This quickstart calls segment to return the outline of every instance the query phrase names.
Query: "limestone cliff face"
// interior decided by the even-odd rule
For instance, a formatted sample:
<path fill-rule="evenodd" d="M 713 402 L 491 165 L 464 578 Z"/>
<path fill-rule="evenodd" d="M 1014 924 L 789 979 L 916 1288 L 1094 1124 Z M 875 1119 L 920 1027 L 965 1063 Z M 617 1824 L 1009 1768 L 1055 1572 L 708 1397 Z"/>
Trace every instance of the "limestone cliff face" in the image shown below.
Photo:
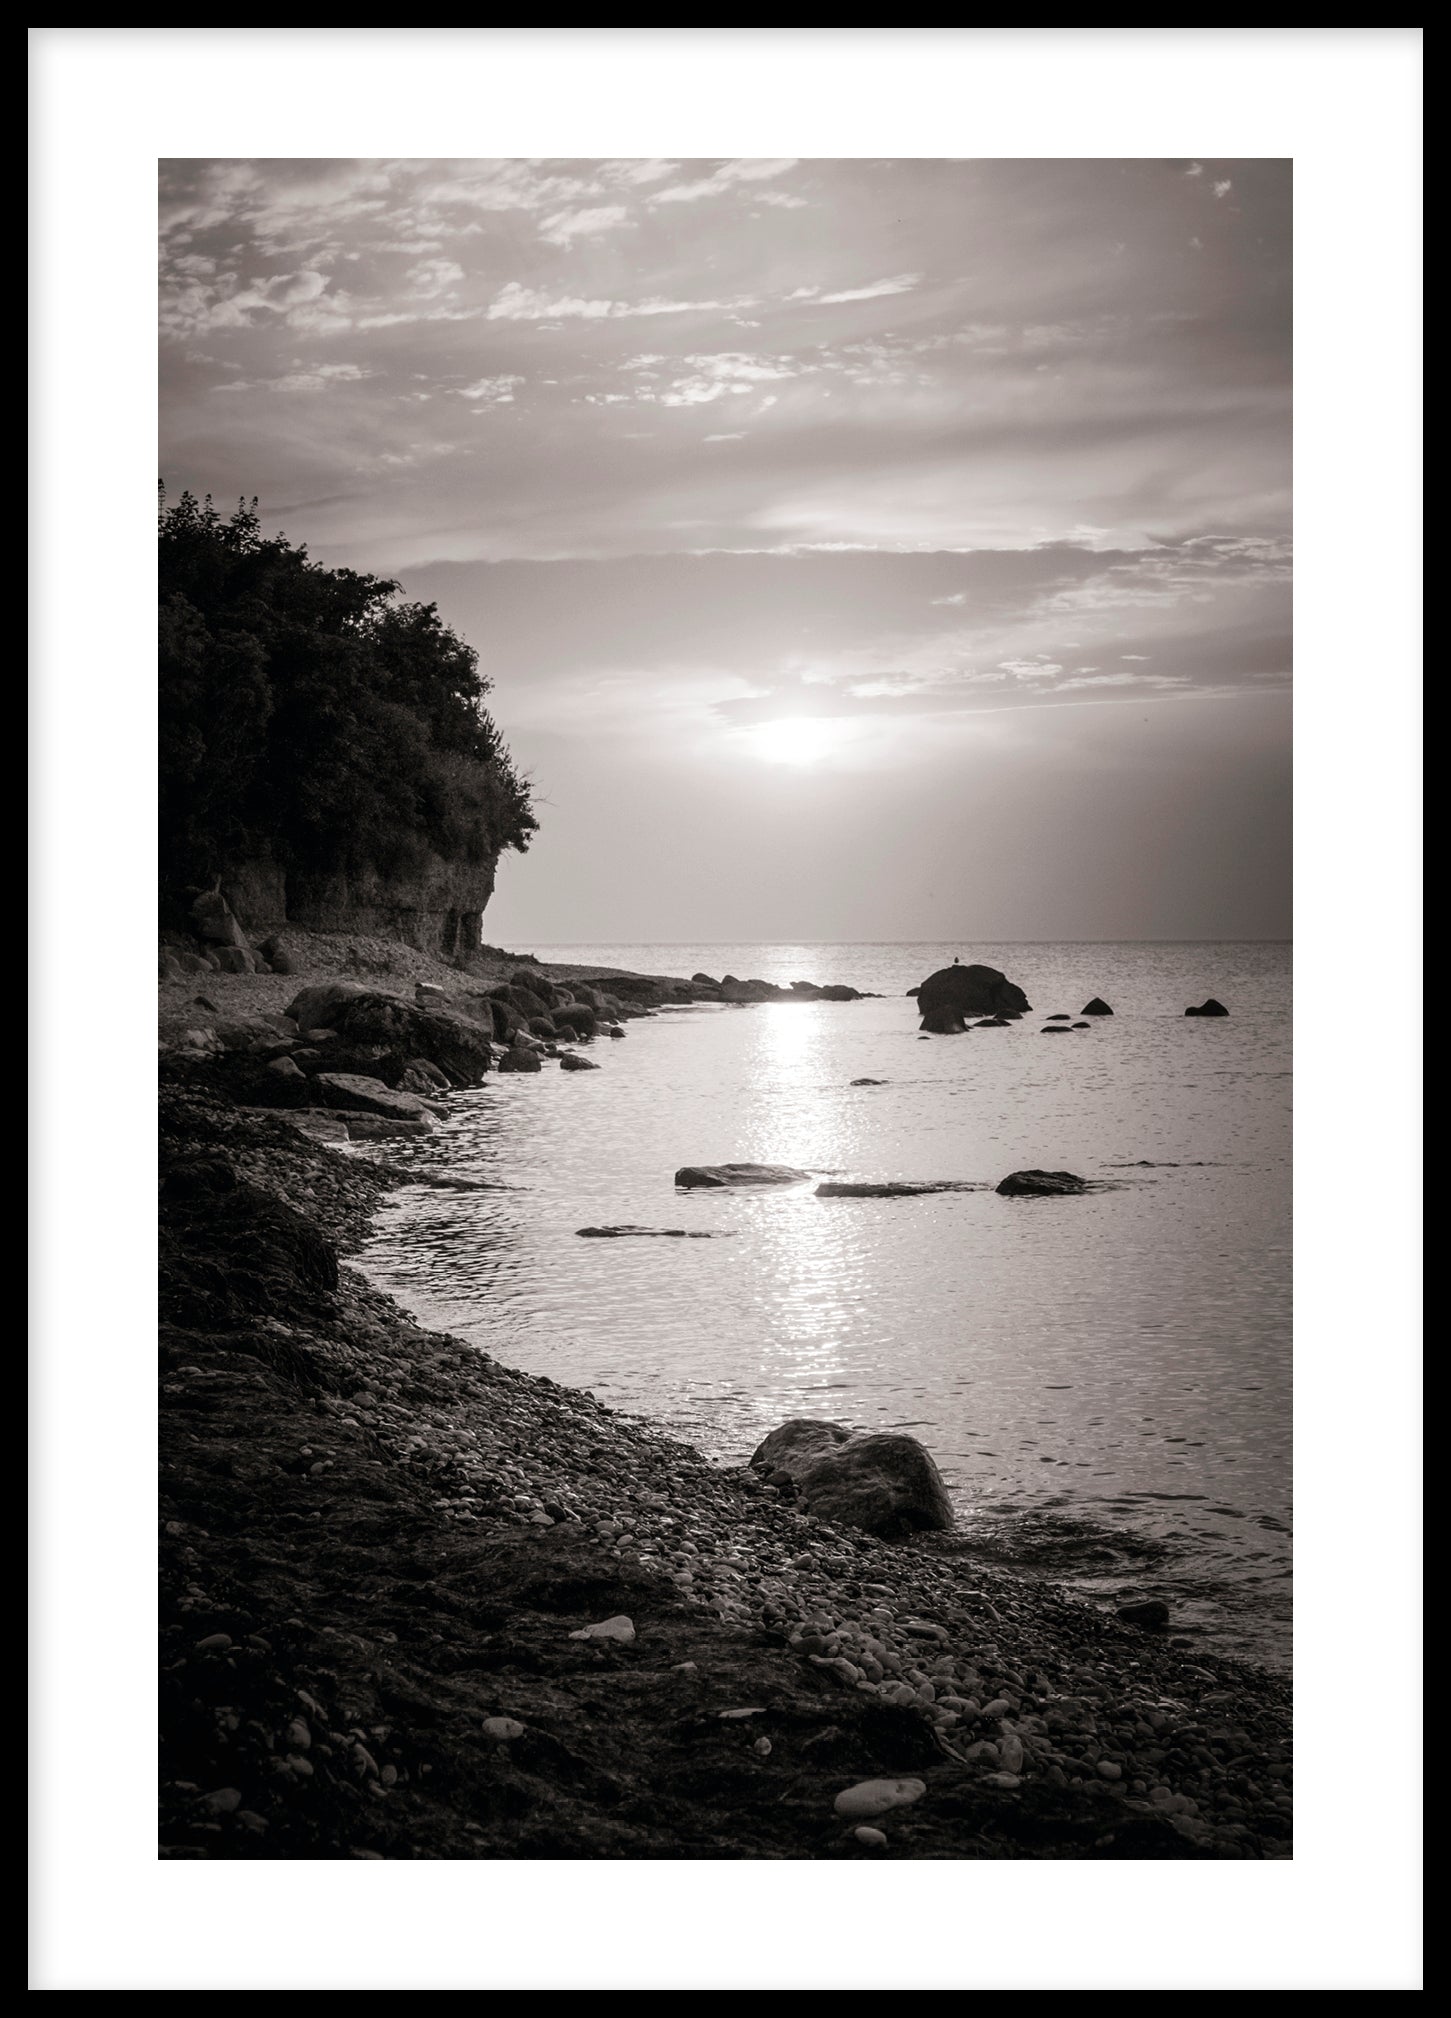
<path fill-rule="evenodd" d="M 269 860 L 242 862 L 222 878 L 222 894 L 253 939 L 291 924 L 317 930 L 392 938 L 445 959 L 464 960 L 480 945 L 482 915 L 494 891 L 497 856 L 475 864 L 449 863 L 431 856 L 421 869 L 406 876 L 388 877 L 379 873 L 315 875 L 286 874 Z"/>

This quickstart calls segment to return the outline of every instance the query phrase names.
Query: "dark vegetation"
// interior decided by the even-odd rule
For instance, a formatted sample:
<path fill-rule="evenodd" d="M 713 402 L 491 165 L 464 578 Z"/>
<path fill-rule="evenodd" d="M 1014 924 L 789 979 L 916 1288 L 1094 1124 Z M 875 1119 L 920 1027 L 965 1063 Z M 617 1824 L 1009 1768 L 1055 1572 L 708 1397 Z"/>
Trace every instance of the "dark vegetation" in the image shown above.
<path fill-rule="evenodd" d="M 159 526 L 160 876 L 164 903 L 175 903 L 243 861 L 268 860 L 285 874 L 411 876 L 431 859 L 474 865 L 526 846 L 537 827 L 529 791 L 483 702 L 491 683 L 479 670 L 477 653 L 441 621 L 436 605 L 402 602 L 397 584 L 369 574 L 318 565 L 280 534 L 264 539 L 255 498 L 228 517 L 187 491 L 171 506 L 162 492 Z"/>

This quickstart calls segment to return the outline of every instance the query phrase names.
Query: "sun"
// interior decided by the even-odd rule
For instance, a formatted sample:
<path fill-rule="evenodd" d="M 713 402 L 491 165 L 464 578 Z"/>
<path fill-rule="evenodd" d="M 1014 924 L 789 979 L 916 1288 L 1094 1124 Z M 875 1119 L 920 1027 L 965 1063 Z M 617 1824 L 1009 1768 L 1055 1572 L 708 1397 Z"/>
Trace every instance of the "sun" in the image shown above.
<path fill-rule="evenodd" d="M 840 739 L 836 723 L 819 718 L 790 718 L 761 723 L 752 734 L 756 754 L 766 761 L 778 764 L 806 767 L 819 762 L 833 751 Z"/>

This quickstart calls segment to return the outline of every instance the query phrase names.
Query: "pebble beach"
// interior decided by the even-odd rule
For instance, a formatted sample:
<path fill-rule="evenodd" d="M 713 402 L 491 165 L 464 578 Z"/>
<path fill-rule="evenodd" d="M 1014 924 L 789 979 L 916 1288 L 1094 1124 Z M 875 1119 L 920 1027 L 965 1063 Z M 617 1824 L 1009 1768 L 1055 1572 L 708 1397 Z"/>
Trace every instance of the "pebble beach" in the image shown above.
<path fill-rule="evenodd" d="M 240 1107 L 181 1028 L 246 1010 L 277 1012 L 296 978 L 238 974 L 162 993 L 162 1856 L 182 1858 L 659 1857 L 1286 1858 L 1291 1844 L 1290 1694 L 1287 1677 L 1173 1644 L 1172 1636 L 979 1560 L 958 1531 L 887 1541 L 801 1513 L 745 1465 L 727 1465 L 582 1391 L 509 1368 L 454 1337 L 425 1330 L 349 1265 L 381 1196 L 405 1182 L 449 1182 L 449 1173 L 390 1167 L 386 1140 L 344 1150 L 306 1137 L 288 1118 Z"/>

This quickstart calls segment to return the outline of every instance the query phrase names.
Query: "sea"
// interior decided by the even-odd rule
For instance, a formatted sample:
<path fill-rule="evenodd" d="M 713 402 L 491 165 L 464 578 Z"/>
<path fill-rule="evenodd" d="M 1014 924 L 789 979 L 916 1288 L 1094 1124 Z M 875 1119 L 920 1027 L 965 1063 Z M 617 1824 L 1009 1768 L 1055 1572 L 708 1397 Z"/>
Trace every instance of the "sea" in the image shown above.
<path fill-rule="evenodd" d="M 660 974 L 851 984 L 872 1000 L 687 1007 L 628 1022 L 626 1041 L 595 1040 L 596 1072 L 503 1075 L 450 1097 L 449 1116 L 427 1140 L 389 1145 L 389 1160 L 476 1178 L 499 1190 L 405 1187 L 385 1200 L 359 1264 L 424 1323 L 667 1428 L 727 1465 L 743 1463 L 768 1430 L 795 1415 L 910 1433 L 928 1446 L 944 1476 L 968 1553 L 1068 1587 L 1101 1605 L 1160 1595 L 1194 1645 L 1285 1669 L 1291 1650 L 1291 952 L 1287 943 L 537 945 L 538 960 Z M 922 1039 L 911 988 L 955 957 L 996 967 L 1025 990 L 1035 1012 L 1009 1027 Z M 983 1188 L 893 1199 L 817 1198 L 812 1184 L 753 1192 L 676 1190 L 679 1166 L 733 1161 L 782 1164 L 845 1179 L 951 1179 Z M 991 1188 L 1010 1171 L 1067 1169 L 1104 1186 L 1079 1197 L 1012 1200 Z M 579 1228 L 613 1223 L 717 1233 L 708 1240 L 580 1238 Z M 1046 1017 L 1078 1013 L 1099 996 L 1114 1013 L 1045 1043 Z M 1227 1018 L 1185 1018 L 1208 995 L 1227 1005 Z"/>

